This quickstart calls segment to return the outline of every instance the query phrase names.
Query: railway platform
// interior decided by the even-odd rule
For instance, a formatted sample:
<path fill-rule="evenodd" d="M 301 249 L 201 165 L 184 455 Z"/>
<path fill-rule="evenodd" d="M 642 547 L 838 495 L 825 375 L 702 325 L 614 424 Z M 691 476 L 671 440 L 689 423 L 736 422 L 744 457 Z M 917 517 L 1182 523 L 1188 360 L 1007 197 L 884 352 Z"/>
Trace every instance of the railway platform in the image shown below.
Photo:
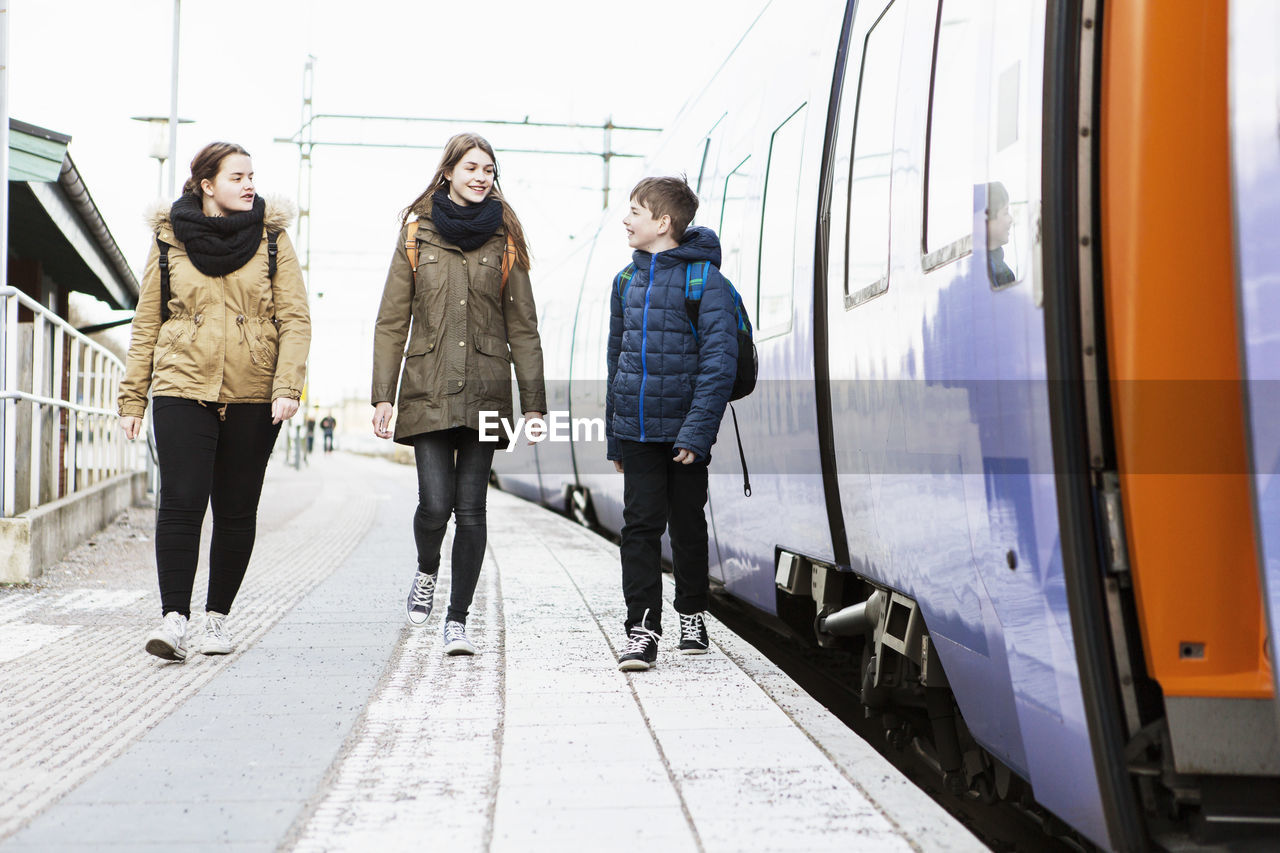
<path fill-rule="evenodd" d="M 417 485 L 412 467 L 335 452 L 298 471 L 272 464 L 263 496 L 257 549 L 229 627 L 238 645 L 232 655 L 166 663 L 143 653 L 142 640 L 157 617 L 150 509 L 135 508 L 29 588 L 0 588 L 0 709 L 7 734 L 0 752 L 0 852 L 59 850 L 549 850 L 553 849 L 701 851 L 846 850 L 961 851 L 985 849 L 979 841 L 752 647 L 711 618 L 711 654 L 681 657 L 668 631 L 655 670 L 624 675 L 615 668 L 623 615 L 616 546 L 548 511 L 492 489 L 489 500 L 489 546 L 468 628 L 480 652 L 475 657 L 443 657 L 440 619 L 448 592 L 449 539 L 445 542 L 437 611 L 423 628 L 407 626 L 402 605 L 415 560 L 410 525 Z M 202 601 L 205 569 L 202 564 L 195 600 Z"/>

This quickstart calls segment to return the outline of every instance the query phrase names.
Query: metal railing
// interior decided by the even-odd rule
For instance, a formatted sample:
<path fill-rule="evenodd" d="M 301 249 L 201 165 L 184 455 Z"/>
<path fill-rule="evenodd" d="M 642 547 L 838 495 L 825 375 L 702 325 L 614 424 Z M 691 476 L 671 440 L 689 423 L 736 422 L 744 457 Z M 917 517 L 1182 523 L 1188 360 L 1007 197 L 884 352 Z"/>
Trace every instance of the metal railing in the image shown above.
<path fill-rule="evenodd" d="M 9 517 L 72 494 L 125 471 L 143 470 L 145 448 L 130 447 L 116 421 L 115 398 L 125 368 L 120 359 L 73 328 L 69 323 L 14 287 L 0 287 L 0 452 L 0 517 Z M 19 323 L 19 306 L 31 311 L 31 322 Z M 30 341 L 23 340 L 29 327 Z"/>

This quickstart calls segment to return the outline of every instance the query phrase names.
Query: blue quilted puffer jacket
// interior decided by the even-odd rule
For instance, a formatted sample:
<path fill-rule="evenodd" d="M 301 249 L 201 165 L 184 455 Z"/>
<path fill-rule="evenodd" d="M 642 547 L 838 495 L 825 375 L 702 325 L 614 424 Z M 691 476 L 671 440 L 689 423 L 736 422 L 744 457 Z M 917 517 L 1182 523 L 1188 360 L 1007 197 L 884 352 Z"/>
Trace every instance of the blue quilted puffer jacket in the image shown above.
<path fill-rule="evenodd" d="M 637 250 L 633 255 L 635 270 L 627 281 L 611 280 L 611 315 L 607 357 L 608 383 L 606 402 L 607 455 L 609 460 L 621 460 L 618 441 L 667 442 L 694 452 L 701 461 L 709 458 L 736 375 L 737 327 L 735 308 L 728 282 L 719 272 L 721 253 L 719 239 L 709 227 L 691 227 L 678 247 L 655 255 Z M 695 335 L 685 303 L 686 277 L 689 264 L 709 260 Z"/>

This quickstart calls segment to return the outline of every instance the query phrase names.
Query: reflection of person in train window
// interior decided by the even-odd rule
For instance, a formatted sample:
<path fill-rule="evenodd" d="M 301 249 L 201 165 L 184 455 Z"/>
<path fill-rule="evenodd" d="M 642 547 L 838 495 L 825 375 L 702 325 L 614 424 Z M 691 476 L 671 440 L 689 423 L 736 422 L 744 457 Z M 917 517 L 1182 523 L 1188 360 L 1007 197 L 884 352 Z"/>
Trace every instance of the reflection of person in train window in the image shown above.
<path fill-rule="evenodd" d="M 989 275 L 993 283 L 997 286 L 1012 284 L 1017 277 L 1004 258 L 1005 251 L 1004 246 L 1009 242 L 1013 219 L 1009 209 L 1009 194 L 1001 182 L 989 182 L 987 186 L 987 251 Z"/>

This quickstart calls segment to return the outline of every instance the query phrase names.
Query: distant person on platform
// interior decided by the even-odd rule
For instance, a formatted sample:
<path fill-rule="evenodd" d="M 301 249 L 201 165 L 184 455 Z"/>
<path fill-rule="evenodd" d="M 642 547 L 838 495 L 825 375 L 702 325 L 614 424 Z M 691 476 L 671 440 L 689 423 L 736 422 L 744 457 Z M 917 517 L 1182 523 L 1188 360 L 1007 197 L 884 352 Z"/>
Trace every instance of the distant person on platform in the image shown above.
<path fill-rule="evenodd" d="M 313 452 L 314 439 L 316 426 L 316 421 L 313 414 L 307 417 L 305 425 L 306 447 L 306 451 L 308 455 Z"/>
<path fill-rule="evenodd" d="M 669 527 L 675 582 L 674 606 L 680 622 L 679 651 L 684 654 L 705 654 L 709 647 L 704 611 L 708 608 L 708 533 L 705 512 L 710 454 L 735 380 L 737 355 L 737 314 L 729 284 L 719 271 L 722 250 L 716 234 L 707 227 L 690 227 L 700 200 L 683 178 L 644 178 L 631 193 L 630 213 L 623 219 L 633 262 L 613 279 L 607 357 L 606 426 L 607 456 L 625 477 L 621 558 L 628 641 L 619 659 L 619 670 L 647 670 L 656 662 L 662 609 L 661 536 Z M 695 322 L 686 304 L 686 286 L 694 273 L 702 278 L 702 295 Z"/>
<path fill-rule="evenodd" d="M 1008 191 L 1001 182 L 991 182 L 986 184 L 987 198 L 987 251 L 989 276 L 994 286 L 1002 287 L 1015 283 L 1016 275 L 1005 259 L 1005 247 L 1009 241 L 1014 220 L 1010 212 Z"/>
<path fill-rule="evenodd" d="M 187 655 L 188 623 L 203 520 L 211 503 L 213 514 L 208 587 L 200 652 L 227 655 L 234 647 L 225 623 L 246 571 L 255 541 L 258 504 L 267 462 L 282 423 L 298 411 L 310 341 L 308 300 L 296 255 L 285 231 L 294 217 L 293 206 L 257 195 L 251 156 L 239 145 L 217 142 L 204 146 L 191 162 L 191 173 L 177 202 L 154 213 L 150 224 L 156 235 L 144 272 L 118 404 L 122 427 L 129 440 L 139 436 L 150 393 L 161 481 L 155 543 L 163 621 L 146 640 L 145 651 L 167 660 L 184 661 Z"/>
<path fill-rule="evenodd" d="M 541 419 L 546 409 L 542 354 L 533 294 L 529 278 L 530 258 L 521 223 L 500 192 L 495 152 L 488 142 L 474 133 L 451 137 L 428 187 L 404 211 L 375 326 L 372 392 L 374 434 L 391 439 L 392 400 L 399 400 L 393 440 L 414 447 L 420 499 L 413 520 L 418 562 L 407 600 L 407 620 L 414 625 L 424 624 L 431 614 L 443 540 L 450 515 L 455 517 L 450 600 L 443 631 L 445 655 L 474 654 L 476 649 L 464 630 L 487 543 L 486 499 L 493 452 L 508 442 L 480 441 L 480 412 L 494 412 L 508 423 L 512 420 L 511 369 L 514 365 L 525 420 Z"/>
<path fill-rule="evenodd" d="M 320 426 L 323 433 L 323 448 L 325 453 L 333 452 L 334 446 L 334 431 L 336 427 L 336 420 L 331 413 L 325 416 L 320 422 Z"/>

